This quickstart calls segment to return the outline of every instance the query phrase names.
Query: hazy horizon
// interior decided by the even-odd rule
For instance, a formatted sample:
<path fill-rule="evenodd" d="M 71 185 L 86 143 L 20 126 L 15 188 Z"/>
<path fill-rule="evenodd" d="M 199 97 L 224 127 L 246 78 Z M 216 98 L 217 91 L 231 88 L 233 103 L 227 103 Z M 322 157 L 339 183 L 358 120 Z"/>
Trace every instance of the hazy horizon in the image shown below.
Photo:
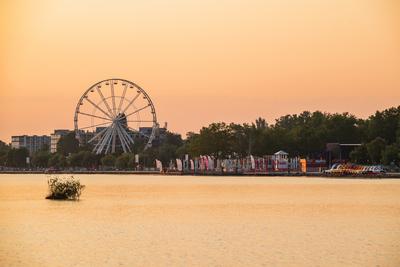
<path fill-rule="evenodd" d="M 198 133 L 201 129 L 201 128 L 209 126 L 212 123 L 224 123 L 228 124 L 233 123 L 237 123 L 241 124 L 248 123 L 254 123 L 257 121 L 256 120 L 261 117 L 260 116 L 248 121 L 239 122 L 227 121 L 221 121 L 223 120 L 211 122 L 208 124 L 199 126 L 199 128 L 195 130 L 187 130 L 189 131 L 183 133 L 176 131 L 175 131 L 169 127 L 167 127 L 170 132 L 181 134 L 182 138 L 186 140 L 186 134 L 190 133 L 188 132 L 193 132 Z M 69 130 L 74 131 L 74 127 L 68 128 L 63 127 L 65 128 L 55 128 L 50 130 L 50 132 L 41 134 L 33 133 L 28 133 L 16 134 L 12 136 L 25 135 L 39 135 L 37 136 L 45 135 L 49 135 L 55 131 L 53 130 Z M 293 114 L 282 114 L 275 118 L 267 121 L 268 125 L 273 125 L 276 123 L 276 119 L 278 119 L 282 116 L 289 115 L 295 115 Z M 299 115 L 300 114 L 307 111 L 312 113 L 314 112 L 331 113 L 326 111 L 320 110 L 302 110 L 295 114 Z M 374 112 L 370 114 L 365 116 L 366 117 L 361 117 L 357 116 L 357 118 L 363 119 L 367 119 L 370 115 L 374 115 L 376 113 Z M 7 139 L 0 139 L 0 141 L 6 142 L 7 143 L 11 142 L 11 136 Z M 160 127 L 164 127 L 164 122 L 160 122 Z M 346 111 L 344 111 L 339 113 L 339 114 L 346 113 Z M 383 108 L 385 109 L 392 108 L 392 106 L 391 107 Z M 400 104 L 396 106 L 393 106 L 394 107 L 400 106 Z M 383 109 L 381 110 L 376 110 L 378 111 L 382 111 Z M 142 126 L 146 128 L 146 125 Z M 352 115 L 356 115 L 354 114 L 350 113 Z M 265 119 L 266 118 L 262 117 L 261 118 Z"/>
<path fill-rule="evenodd" d="M 2 37 L 0 44 L 0 139 L 9 143 L 11 135 L 34 134 L 49 134 L 55 129 L 73 129 L 73 116 L 77 102 L 86 89 L 98 81 L 111 78 L 123 78 L 137 83 L 149 94 L 154 103 L 161 127 L 167 120 L 169 130 L 185 135 L 189 131 L 196 131 L 212 122 L 220 121 L 241 123 L 254 121 L 258 117 L 264 117 L 270 125 L 280 116 L 304 111 L 349 112 L 364 119 L 374 112 L 400 104 L 400 4 L 393 0 L 351 0 L 323 1 L 311 0 L 257 1 L 183 1 L 179 0 L 163 1 L 59 1 L 39 0 L 35 1 L 1 1 L 0 6 L 0 33 Z"/>

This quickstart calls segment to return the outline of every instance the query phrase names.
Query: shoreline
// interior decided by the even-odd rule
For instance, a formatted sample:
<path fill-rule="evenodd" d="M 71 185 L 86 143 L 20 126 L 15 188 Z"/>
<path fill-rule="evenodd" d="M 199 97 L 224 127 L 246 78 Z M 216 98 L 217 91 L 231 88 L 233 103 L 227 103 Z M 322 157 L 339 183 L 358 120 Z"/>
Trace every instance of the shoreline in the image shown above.
<path fill-rule="evenodd" d="M 400 173 L 388 173 L 372 175 L 361 174 L 359 175 L 331 175 L 324 173 L 313 173 L 291 172 L 271 172 L 267 173 L 259 172 L 229 173 L 214 172 L 202 173 L 185 172 L 173 171 L 169 172 L 149 171 L 69 171 L 71 170 L 65 171 L 47 172 L 43 170 L 32 171 L 34 170 L 24 171 L 19 170 L 17 171 L 0 171 L 0 175 L 3 174 L 70 174 L 84 174 L 93 175 L 97 174 L 120 175 L 152 175 L 175 176 L 246 176 L 269 177 L 310 177 L 346 179 L 400 179 Z"/>

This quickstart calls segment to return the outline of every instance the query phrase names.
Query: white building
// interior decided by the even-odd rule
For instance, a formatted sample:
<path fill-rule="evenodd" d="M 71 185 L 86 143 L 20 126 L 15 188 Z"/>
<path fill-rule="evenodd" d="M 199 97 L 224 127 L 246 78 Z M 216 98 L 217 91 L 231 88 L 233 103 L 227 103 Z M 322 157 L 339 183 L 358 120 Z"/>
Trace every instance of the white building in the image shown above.
<path fill-rule="evenodd" d="M 274 169 L 277 171 L 287 171 L 289 166 L 288 157 L 288 153 L 282 150 L 281 150 L 273 154 L 274 164 Z"/>
<path fill-rule="evenodd" d="M 50 135 L 50 140 L 51 138 L 50 145 L 50 152 L 53 153 L 57 152 L 57 144 L 61 137 L 67 135 L 70 131 L 71 130 L 59 129 L 58 130 L 54 130 L 54 133 Z"/>
<path fill-rule="evenodd" d="M 32 155 L 36 152 L 40 150 L 45 148 L 49 149 L 50 145 L 50 137 L 45 135 L 41 136 L 33 135 L 34 136 L 23 135 L 21 136 L 12 136 L 11 139 L 11 147 L 15 149 L 24 148 L 28 150 L 30 155 Z"/>

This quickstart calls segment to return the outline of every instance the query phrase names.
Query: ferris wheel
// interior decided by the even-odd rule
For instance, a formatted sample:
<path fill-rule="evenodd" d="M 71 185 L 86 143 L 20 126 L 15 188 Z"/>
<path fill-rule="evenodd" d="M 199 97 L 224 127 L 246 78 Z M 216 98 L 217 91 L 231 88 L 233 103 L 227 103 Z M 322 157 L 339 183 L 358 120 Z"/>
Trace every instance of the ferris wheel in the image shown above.
<path fill-rule="evenodd" d="M 156 134 L 158 127 L 155 108 L 149 96 L 143 89 L 133 82 L 121 79 L 107 79 L 99 82 L 90 87 L 82 96 L 77 104 L 74 118 L 75 134 L 80 143 L 91 146 L 94 153 L 99 154 L 113 153 L 118 151 L 122 151 L 126 153 L 133 151 L 133 145 L 142 144 L 142 148 L 146 149 L 151 146 Z"/>

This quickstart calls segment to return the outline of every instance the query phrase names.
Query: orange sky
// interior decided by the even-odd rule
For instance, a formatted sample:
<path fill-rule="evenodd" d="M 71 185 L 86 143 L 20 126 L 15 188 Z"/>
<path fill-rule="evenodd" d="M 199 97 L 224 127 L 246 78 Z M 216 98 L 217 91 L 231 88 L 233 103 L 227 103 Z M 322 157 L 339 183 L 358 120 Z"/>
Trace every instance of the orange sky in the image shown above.
<path fill-rule="evenodd" d="M 200 127 L 216 121 L 250 122 L 260 115 L 270 122 L 281 115 L 309 110 L 340 112 L 348 111 L 363 118 L 378 109 L 400 105 L 400 3 L 395 0 L 213 0 L 190 1 L 186 0 L 107 1 L 89 0 L 44 0 L 0 1 L 0 139 L 9 142 L 11 135 L 30 134 L 49 134 L 56 128 L 73 128 L 73 117 L 76 104 L 83 92 L 95 82 L 112 77 L 124 78 L 135 82 L 146 90 L 154 102 L 161 125 L 167 120 L 170 130 L 184 134 L 188 131 L 198 131 Z"/>

